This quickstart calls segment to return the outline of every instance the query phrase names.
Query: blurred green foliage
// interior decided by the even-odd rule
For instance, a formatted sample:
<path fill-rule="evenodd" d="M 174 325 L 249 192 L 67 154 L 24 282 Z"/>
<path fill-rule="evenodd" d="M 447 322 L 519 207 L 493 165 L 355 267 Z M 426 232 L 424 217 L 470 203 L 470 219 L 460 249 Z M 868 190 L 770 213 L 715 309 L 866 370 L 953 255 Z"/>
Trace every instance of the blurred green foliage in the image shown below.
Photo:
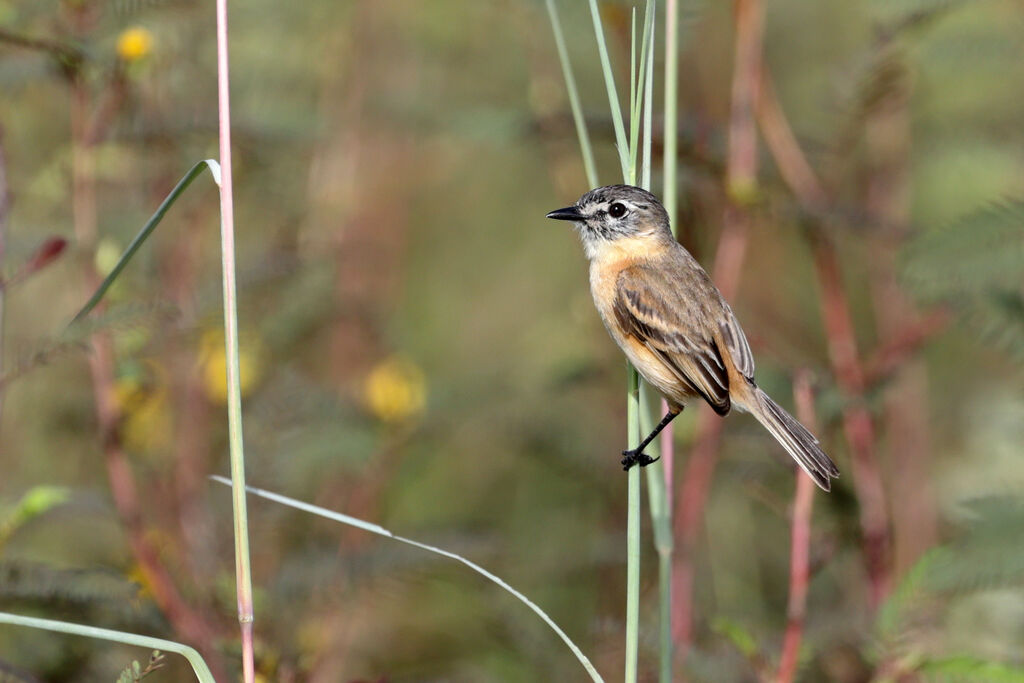
<path fill-rule="evenodd" d="M 622 667 L 625 489 L 616 454 L 624 447 L 623 362 L 592 309 L 583 258 L 572 234 L 542 217 L 587 190 L 546 14 L 541 2 L 249 1 L 230 8 L 241 327 L 251 378 L 244 401 L 249 481 L 359 517 L 478 560 L 543 606 L 611 680 Z M 1013 0 L 785 1 L 766 3 L 764 61 L 798 140 L 832 193 L 826 237 L 837 247 L 864 358 L 890 341 L 872 288 L 888 258 L 914 311 L 950 310 L 953 323 L 906 351 L 868 393 L 889 502 L 924 500 L 921 519 L 894 518 L 896 542 L 910 548 L 894 568 L 895 588 L 876 614 L 868 605 L 854 476 L 840 416 L 849 402 L 832 377 L 803 213 L 764 152 L 746 266 L 734 307 L 756 349 L 760 383 L 785 404 L 792 371 L 809 367 L 818 378 L 820 438 L 845 473 L 833 495 L 816 497 L 809 598 L 800 681 L 1019 681 L 1024 630 L 1024 467 L 1024 127 L 1024 10 Z M 183 172 L 217 152 L 212 5 L 191 0 L 0 0 L 0 148 L 11 210 L 3 220 L 3 273 L 14 273 L 52 235 L 75 240 L 68 254 L 4 293 L 0 505 L 0 608 L 173 637 L 177 631 L 135 555 L 131 528 L 113 500 L 104 436 L 98 432 L 88 347 L 58 335 L 91 292 L 85 271 L 124 247 Z M 255 500 L 250 506 L 259 668 L 266 680 L 508 681 L 583 680 L 575 659 L 523 606 L 455 566 Z M 129 267 L 93 325 L 112 340 L 118 429 L 139 494 L 141 532 L 187 604 L 208 623 L 230 668 L 236 659 L 229 499 L 204 477 L 227 469 L 218 343 L 220 290 L 215 191 L 198 182 Z M 776 660 L 786 620 L 791 473 L 783 453 L 747 418 L 729 417 L 696 557 L 693 649 L 677 669 L 695 681 L 755 681 Z M 733 46 L 731 3 L 683 2 L 680 239 L 710 267 L 727 199 L 723 183 Z M 112 680 L 140 651 L 6 628 L 0 629 L 0 673 L 14 680 Z M 611 126 L 585 4 L 558 3 L 605 182 L 617 177 Z M 924 400 L 914 405 L 928 432 L 920 478 L 908 479 L 888 423 L 893 388 L 911 365 L 924 370 Z M 655 671 L 657 582 L 653 552 L 644 561 L 641 665 Z M 610 50 L 627 65 L 628 6 L 607 1 Z M 880 217 L 871 204 L 875 187 L 897 188 L 902 215 Z M 693 409 L 678 420 L 679 473 L 693 438 Z M 147 681 L 190 680 L 186 666 L 172 658 Z M 77 154 L 86 150 L 88 190 L 72 183 Z M 95 201 L 96 239 L 81 237 L 90 194 Z M 901 133 L 886 140 L 878 122 L 894 111 Z M 894 153 L 894 177 L 877 159 Z M 904 534 L 929 538 L 923 553 Z M 46 42 L 29 48 L 11 36 Z"/>

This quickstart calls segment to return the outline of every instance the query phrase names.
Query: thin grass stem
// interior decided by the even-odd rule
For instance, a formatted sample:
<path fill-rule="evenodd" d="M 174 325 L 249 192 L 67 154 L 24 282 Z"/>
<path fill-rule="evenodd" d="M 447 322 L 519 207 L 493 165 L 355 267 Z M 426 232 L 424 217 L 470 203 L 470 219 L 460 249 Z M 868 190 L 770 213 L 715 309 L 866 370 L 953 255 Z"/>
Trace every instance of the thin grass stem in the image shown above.
<path fill-rule="evenodd" d="M 589 0 L 589 4 L 605 82 L 608 95 L 617 145 L 624 178 L 630 178 L 630 171 L 628 163 L 629 155 L 629 148 L 613 73 L 610 62 L 604 35 L 603 26 L 596 0 Z"/>
<path fill-rule="evenodd" d="M 252 683 L 255 679 L 253 631 L 254 614 L 245 488 L 245 475 L 241 404 L 234 237 L 228 45 L 227 0 L 216 0 L 219 134 L 219 151 L 222 174 L 220 196 L 225 345 L 227 363 L 228 413 L 230 456 L 233 493 L 233 507 L 238 617 L 241 633 L 243 676 L 244 683 Z"/>
<path fill-rule="evenodd" d="M 630 56 L 630 85 L 629 108 L 630 116 L 632 121 L 633 112 L 636 108 L 637 96 L 637 89 L 636 84 L 637 80 L 636 65 L 636 8 L 634 5 L 631 9 Z M 635 129 L 630 128 L 630 148 L 631 152 L 636 147 L 635 138 Z M 634 163 L 631 153 L 631 164 Z"/>
<path fill-rule="evenodd" d="M 628 471 L 627 494 L 627 583 L 625 683 L 635 683 L 637 679 L 639 647 L 639 586 L 641 551 L 641 517 L 640 508 L 641 488 L 639 467 L 633 467 Z M 640 379 L 636 369 L 627 363 L 627 422 L 628 448 L 633 449 L 640 443 Z M 631 144 L 627 152 L 620 151 L 620 156 L 628 158 L 628 171 L 626 182 L 632 185 L 636 185 L 638 175 L 637 162 L 640 142 L 637 138 L 641 125 L 641 113 L 649 95 L 646 88 L 637 92 L 636 102 L 630 105 L 630 123 Z M 638 81 L 645 86 L 653 84 L 646 72 L 654 65 L 648 57 L 653 39 L 652 31 L 654 7 L 653 0 L 648 0 L 645 11 L 643 36 L 640 48 L 640 57 L 641 70 Z M 650 143 L 650 129 L 648 128 L 642 143 L 646 149 Z M 636 46 L 631 44 L 631 52 L 636 53 Z M 610 77 L 611 73 L 606 73 L 606 80 Z"/>
<path fill-rule="evenodd" d="M 641 533 L 640 524 L 640 466 L 633 466 L 628 472 L 627 491 L 628 495 L 627 526 L 627 592 L 625 658 L 625 683 L 635 683 L 637 679 L 639 632 L 639 598 L 640 542 Z M 639 376 L 635 368 L 627 364 L 628 385 L 627 400 L 627 413 L 628 447 L 633 450 L 640 442 L 639 423 Z"/>
<path fill-rule="evenodd" d="M 627 184 L 636 184 L 639 125 L 642 103 L 650 98 L 649 92 L 653 87 L 653 76 L 648 73 L 653 67 L 652 49 L 654 2 L 648 0 L 645 15 L 645 29 L 641 47 L 641 77 L 646 75 L 647 97 L 637 87 L 637 75 L 635 69 L 635 14 L 631 30 L 630 113 L 630 139 L 628 140 L 609 59 L 600 14 L 595 0 L 589 1 L 613 123 L 623 179 Z M 626 683 L 635 683 L 637 677 L 639 634 L 640 519 L 640 468 L 634 467 L 627 474 L 627 587 L 625 677 Z M 635 448 L 640 442 L 639 377 L 635 369 L 627 363 L 627 442 L 630 449 Z M 562 45 L 558 50 L 570 92 L 570 103 L 577 99 L 568 57 Z M 548 7 L 558 43 L 561 30 L 552 2 L 548 0 Z M 575 116 L 582 149 L 589 149 L 581 117 Z M 644 150 L 650 149 L 650 125 L 645 129 Z M 595 172 L 591 180 L 592 187 L 597 185 Z M 645 164 L 650 164 L 648 151 Z M 647 174 L 649 186 L 649 168 Z"/>
<path fill-rule="evenodd" d="M 677 231 L 676 219 L 677 215 L 677 158 L 678 142 L 677 131 L 678 121 L 677 117 L 678 97 L 678 0 L 666 0 L 666 40 L 665 63 L 663 143 L 663 183 L 662 198 L 670 219 L 673 231 Z"/>
<path fill-rule="evenodd" d="M 671 523 L 673 511 L 674 431 L 671 424 L 660 434 L 660 478 L 664 494 L 659 515 L 654 517 L 655 540 L 659 561 L 659 683 L 671 683 L 673 676 L 674 650 L 672 635 L 672 571 L 674 544 Z M 677 234 L 677 151 L 678 53 L 678 0 L 667 0 L 665 24 L 666 45 L 665 60 L 665 98 L 663 128 L 663 180 L 662 197 L 674 234 Z M 661 399 L 661 412 L 667 411 L 667 401 Z M 649 484 L 652 498 L 657 487 Z"/>
<path fill-rule="evenodd" d="M 585 172 L 590 187 L 599 187 L 598 175 L 585 118 L 582 111 L 575 78 L 571 65 L 561 25 L 554 0 L 546 0 L 547 7 L 554 35 L 556 46 L 566 85 L 571 110 L 581 150 Z"/>
<path fill-rule="evenodd" d="M 641 178 L 641 185 L 644 189 L 651 190 L 652 142 L 653 79 L 654 71 L 654 42 L 655 15 L 653 0 L 648 0 L 647 5 L 643 44 L 645 48 L 641 60 L 641 73 L 644 77 L 644 91 L 643 100 L 644 104 L 643 129 L 643 148 Z"/>
<path fill-rule="evenodd" d="M 638 97 L 631 110 L 630 167 L 635 175 L 641 146 L 639 137 L 642 114 L 650 100 L 650 94 L 647 90 L 647 83 L 648 75 L 653 84 L 653 71 L 649 72 L 648 65 L 652 63 L 649 46 L 653 43 L 653 31 L 654 21 L 653 0 L 648 0 L 645 11 L 644 28 L 641 43 L 640 69 L 638 74 L 639 88 L 643 91 L 638 93 Z M 641 180 L 641 185 L 646 189 L 651 189 L 649 180 L 645 183 Z M 648 148 L 647 139 L 643 143 L 644 150 Z"/>

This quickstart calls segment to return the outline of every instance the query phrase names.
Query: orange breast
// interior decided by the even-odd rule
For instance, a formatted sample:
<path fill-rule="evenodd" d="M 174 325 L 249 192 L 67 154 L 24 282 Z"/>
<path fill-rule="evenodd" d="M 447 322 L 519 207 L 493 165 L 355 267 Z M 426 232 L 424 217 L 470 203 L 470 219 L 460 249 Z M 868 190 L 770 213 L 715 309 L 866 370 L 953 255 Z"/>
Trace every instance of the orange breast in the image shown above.
<path fill-rule="evenodd" d="M 624 257 L 620 254 L 615 254 L 621 258 L 594 259 L 591 263 L 590 274 L 591 292 L 597 309 L 610 335 L 645 380 L 654 387 L 671 403 L 682 406 L 694 395 L 688 386 L 679 380 L 669 367 L 654 353 L 634 337 L 626 334 L 621 328 L 613 311 L 618 273 L 637 262 L 637 257 Z"/>

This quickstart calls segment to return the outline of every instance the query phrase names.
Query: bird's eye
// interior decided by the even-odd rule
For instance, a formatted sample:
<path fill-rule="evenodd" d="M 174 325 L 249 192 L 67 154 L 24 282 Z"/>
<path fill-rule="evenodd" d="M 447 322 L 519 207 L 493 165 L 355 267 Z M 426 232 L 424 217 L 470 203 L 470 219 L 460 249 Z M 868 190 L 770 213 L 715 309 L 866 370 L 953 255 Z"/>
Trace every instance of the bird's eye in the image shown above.
<path fill-rule="evenodd" d="M 626 214 L 626 208 L 624 204 L 617 202 L 611 204 L 608 210 L 608 214 L 613 218 L 620 218 Z"/>

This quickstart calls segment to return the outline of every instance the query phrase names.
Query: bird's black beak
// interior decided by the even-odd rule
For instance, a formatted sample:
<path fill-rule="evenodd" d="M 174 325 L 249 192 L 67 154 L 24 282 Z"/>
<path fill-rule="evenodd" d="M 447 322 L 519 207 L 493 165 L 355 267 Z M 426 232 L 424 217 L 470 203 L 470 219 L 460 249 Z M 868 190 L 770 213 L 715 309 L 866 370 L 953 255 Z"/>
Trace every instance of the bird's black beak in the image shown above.
<path fill-rule="evenodd" d="M 565 208 L 558 209 L 547 214 L 546 217 L 550 219 L 574 221 L 583 221 L 584 219 L 577 206 L 573 205 Z"/>

